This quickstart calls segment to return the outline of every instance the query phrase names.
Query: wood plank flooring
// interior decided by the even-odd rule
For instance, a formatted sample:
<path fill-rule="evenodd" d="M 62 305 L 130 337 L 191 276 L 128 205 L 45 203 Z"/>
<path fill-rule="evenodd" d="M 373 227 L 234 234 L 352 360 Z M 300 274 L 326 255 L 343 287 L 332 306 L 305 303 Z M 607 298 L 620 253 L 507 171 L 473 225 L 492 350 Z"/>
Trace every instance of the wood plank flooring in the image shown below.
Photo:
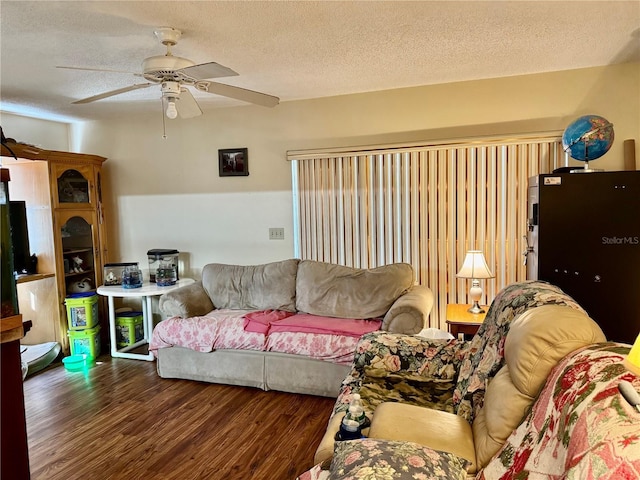
<path fill-rule="evenodd" d="M 222 479 L 227 480 L 246 479 L 291 480 L 312 466 L 314 452 L 321 440 L 335 399 L 247 388 L 159 378 L 155 370 L 155 363 L 101 356 L 97 365 L 86 372 L 67 372 L 60 363 L 26 379 L 24 386 L 31 475 L 32 480 L 117 479 Z"/>

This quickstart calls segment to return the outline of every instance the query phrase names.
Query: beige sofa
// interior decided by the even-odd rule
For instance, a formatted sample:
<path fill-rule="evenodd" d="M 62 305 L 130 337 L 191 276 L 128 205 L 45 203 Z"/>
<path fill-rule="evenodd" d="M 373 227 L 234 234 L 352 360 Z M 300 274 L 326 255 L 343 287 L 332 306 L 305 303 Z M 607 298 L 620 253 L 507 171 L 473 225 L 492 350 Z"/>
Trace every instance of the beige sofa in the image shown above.
<path fill-rule="evenodd" d="M 356 392 L 360 394 L 371 422 L 370 428 L 364 432 L 369 438 L 416 443 L 438 451 L 449 452 L 466 461 L 467 474 L 476 475 L 500 449 L 531 408 L 552 369 L 562 358 L 582 347 L 606 340 L 598 325 L 571 299 L 554 286 L 541 282 L 526 282 L 506 287 L 496 298 L 488 312 L 485 322 L 471 342 L 425 340 L 413 336 L 369 334 L 362 337 L 351 371 L 344 382 L 326 432 L 316 452 L 315 461 L 327 468 L 335 447 L 335 437 L 351 395 Z"/>
<path fill-rule="evenodd" d="M 213 314 L 219 309 L 258 310 L 279 310 L 307 313 L 326 317 L 359 319 L 382 318 L 382 330 L 412 335 L 424 328 L 433 304 L 433 293 L 427 287 L 414 285 L 414 272 L 409 264 L 393 264 L 371 269 L 358 269 L 308 260 L 289 259 L 264 265 L 250 266 L 211 264 L 204 266 L 201 281 L 170 292 L 160 297 L 159 308 L 166 317 L 188 318 Z M 342 381 L 349 370 L 349 366 L 292 354 L 269 351 L 222 349 L 204 353 L 177 346 L 156 349 L 157 369 L 160 376 L 255 387 L 267 390 L 275 390 L 334 397 L 338 392 Z"/>

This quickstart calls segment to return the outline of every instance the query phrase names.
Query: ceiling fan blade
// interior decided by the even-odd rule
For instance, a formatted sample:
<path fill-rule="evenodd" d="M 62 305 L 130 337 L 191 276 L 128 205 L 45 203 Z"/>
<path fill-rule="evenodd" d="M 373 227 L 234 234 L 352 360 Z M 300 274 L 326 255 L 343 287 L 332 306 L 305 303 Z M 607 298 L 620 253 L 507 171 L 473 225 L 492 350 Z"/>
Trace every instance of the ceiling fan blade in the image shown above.
<path fill-rule="evenodd" d="M 106 69 L 90 68 L 81 67 L 65 66 L 57 66 L 54 68 L 65 69 L 77 70 L 86 71 L 95 71 L 99 72 L 118 73 L 131 74 L 137 76 L 143 76 L 139 73 L 119 70 Z"/>
<path fill-rule="evenodd" d="M 72 102 L 72 104 L 81 104 L 93 102 L 99 100 L 120 94 L 139 89 L 146 88 L 155 84 L 149 83 L 145 83 L 143 84 L 136 84 L 115 90 L 96 95 L 83 99 Z"/>
<path fill-rule="evenodd" d="M 275 107 L 279 102 L 279 98 L 277 97 L 250 90 L 242 88 L 214 82 L 200 81 L 195 84 L 196 89 L 205 92 L 215 94 L 232 98 L 247 102 L 269 107 Z"/>
<path fill-rule="evenodd" d="M 177 100 L 176 104 L 176 108 L 181 118 L 185 119 L 194 117 L 202 115 L 202 111 L 190 91 L 186 88 L 182 87 L 180 95 Z"/>
<path fill-rule="evenodd" d="M 208 63 L 200 64 L 187 67 L 177 70 L 178 73 L 181 73 L 197 81 L 211 78 L 215 78 L 231 76 L 236 76 L 239 74 L 231 69 L 215 62 L 210 62 Z"/>

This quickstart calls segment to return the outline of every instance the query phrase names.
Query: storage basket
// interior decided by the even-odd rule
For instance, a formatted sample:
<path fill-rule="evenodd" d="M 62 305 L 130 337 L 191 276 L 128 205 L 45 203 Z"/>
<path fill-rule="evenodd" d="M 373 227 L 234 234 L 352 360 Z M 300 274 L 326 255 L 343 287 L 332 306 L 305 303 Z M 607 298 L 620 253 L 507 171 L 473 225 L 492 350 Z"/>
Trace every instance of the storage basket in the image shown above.
<path fill-rule="evenodd" d="M 91 292 L 86 294 L 79 294 L 66 298 L 65 301 L 67 312 L 68 325 L 70 330 L 79 330 L 91 328 L 97 325 L 99 319 L 98 314 L 98 299 L 95 293 Z"/>
<path fill-rule="evenodd" d="M 100 353 L 100 336 L 99 338 L 100 325 L 93 328 L 82 330 L 69 330 L 68 333 L 71 351 L 71 355 L 87 354 L 95 359 Z"/>
<path fill-rule="evenodd" d="M 131 311 L 133 312 L 122 312 L 117 314 L 115 324 L 116 322 L 116 332 L 117 346 L 121 348 L 129 346 L 139 341 L 143 340 L 144 336 L 143 317 L 141 312 Z"/>

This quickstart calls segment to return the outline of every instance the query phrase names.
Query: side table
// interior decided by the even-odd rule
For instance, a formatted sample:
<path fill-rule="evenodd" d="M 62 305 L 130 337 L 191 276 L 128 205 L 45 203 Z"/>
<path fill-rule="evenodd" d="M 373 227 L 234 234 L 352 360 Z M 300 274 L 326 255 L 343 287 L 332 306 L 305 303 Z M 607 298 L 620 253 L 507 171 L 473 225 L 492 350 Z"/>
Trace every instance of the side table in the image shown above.
<path fill-rule="evenodd" d="M 486 313 L 482 313 L 474 314 L 467 311 L 471 306 L 470 304 L 447 304 L 446 311 L 446 320 L 450 333 L 457 338 L 461 334 L 467 334 L 472 336 L 476 334 L 479 328 L 485 319 Z M 482 308 L 486 310 L 489 307 L 483 306 Z"/>
<path fill-rule="evenodd" d="M 177 281 L 175 285 L 169 286 L 158 286 L 154 283 L 144 283 L 141 288 L 126 289 L 121 286 L 99 286 L 96 292 L 100 295 L 108 297 L 108 303 L 109 329 L 111 348 L 111 356 L 132 359 L 154 361 L 154 356 L 150 351 L 146 354 L 136 353 L 131 353 L 130 350 L 149 343 L 153 329 L 152 297 L 158 296 L 184 286 L 194 283 L 194 279 L 186 278 Z M 116 318 L 114 302 L 114 297 L 123 298 L 130 298 L 134 297 L 141 298 L 143 319 L 143 327 L 144 335 L 143 339 L 131 345 L 118 349 L 116 335 Z"/>

